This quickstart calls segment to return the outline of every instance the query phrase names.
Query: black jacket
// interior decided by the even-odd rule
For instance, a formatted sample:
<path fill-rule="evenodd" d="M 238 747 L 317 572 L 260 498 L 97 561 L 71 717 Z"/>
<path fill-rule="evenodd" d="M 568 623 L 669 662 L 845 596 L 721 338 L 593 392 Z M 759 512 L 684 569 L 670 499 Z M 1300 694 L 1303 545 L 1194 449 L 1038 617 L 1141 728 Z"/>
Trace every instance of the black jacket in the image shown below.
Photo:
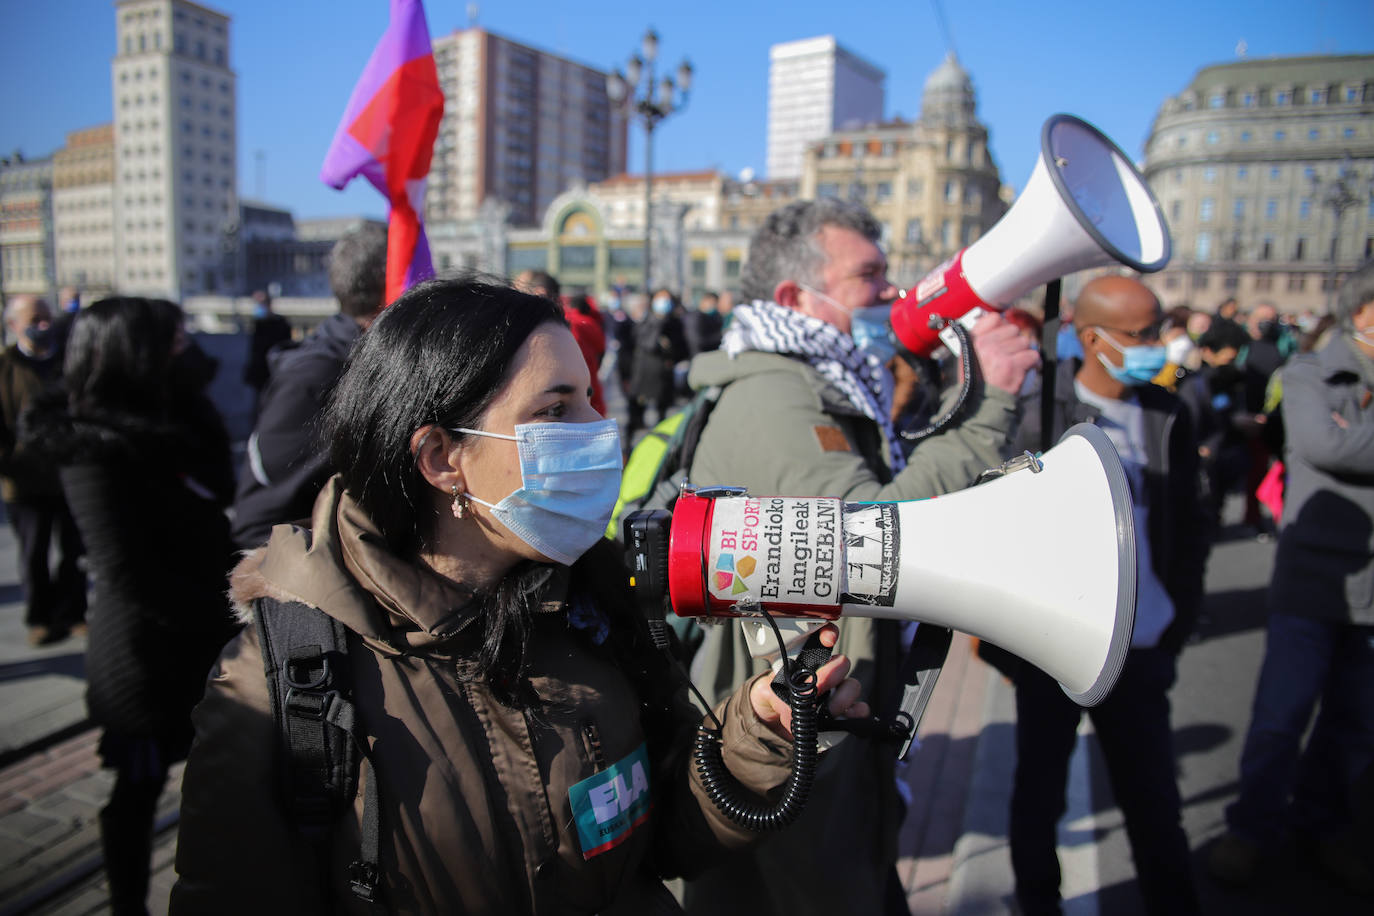
<path fill-rule="evenodd" d="M 26 431 L 32 446 L 60 466 L 61 482 L 83 540 L 94 592 L 87 619 L 90 630 L 86 660 L 87 702 L 93 721 L 120 735 L 163 738 L 174 754 L 184 754 L 191 737 L 190 711 L 202 695 L 205 679 L 222 646 L 237 630 L 227 601 L 228 572 L 235 558 L 223 509 L 191 470 L 204 463 L 203 446 L 187 428 L 120 414 L 71 415 L 62 410 L 34 415 Z"/>
<path fill-rule="evenodd" d="M 1135 389 L 1144 414 L 1148 463 L 1145 471 L 1146 500 L 1150 506 L 1148 531 L 1154 571 L 1174 604 L 1175 618 L 1161 638 L 1160 646 L 1177 653 L 1193 630 L 1203 601 L 1205 568 L 1208 550 L 1206 515 L 1199 497 L 1197 443 L 1189 413 L 1175 396 L 1152 384 Z M 1053 442 L 1070 427 L 1081 422 L 1097 423 L 1099 410 L 1078 400 L 1073 380 L 1081 361 L 1076 359 L 1060 363 L 1054 390 Z M 1038 387 L 1022 399 L 1023 418 L 1016 449 L 1040 450 L 1040 391 Z"/>
<path fill-rule="evenodd" d="M 233 532 L 234 542 L 245 549 L 265 543 L 273 525 L 308 518 L 316 497 L 329 476 L 327 449 L 318 439 L 318 420 L 361 328 L 353 318 L 338 313 L 322 323 L 298 348 L 277 352 L 267 388 L 263 394 L 256 426 L 249 440 L 235 498 Z"/>

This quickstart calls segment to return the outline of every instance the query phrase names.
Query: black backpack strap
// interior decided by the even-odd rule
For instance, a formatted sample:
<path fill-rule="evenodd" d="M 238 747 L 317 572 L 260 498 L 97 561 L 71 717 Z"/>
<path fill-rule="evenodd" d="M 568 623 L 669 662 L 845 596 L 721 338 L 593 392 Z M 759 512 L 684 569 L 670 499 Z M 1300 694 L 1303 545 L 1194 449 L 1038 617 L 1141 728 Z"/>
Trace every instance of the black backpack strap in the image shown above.
<path fill-rule="evenodd" d="M 304 840 L 316 848 L 327 874 L 329 842 L 337 817 L 351 805 L 358 791 L 359 764 L 364 754 L 349 680 L 347 630 L 318 608 L 302 603 L 263 598 L 256 602 L 255 620 L 273 711 L 284 751 L 280 786 L 290 819 Z M 377 861 L 378 833 L 375 777 L 369 765 L 363 815 L 363 850 L 360 859 L 349 867 L 351 891 L 363 900 L 375 901 L 380 877 Z"/>

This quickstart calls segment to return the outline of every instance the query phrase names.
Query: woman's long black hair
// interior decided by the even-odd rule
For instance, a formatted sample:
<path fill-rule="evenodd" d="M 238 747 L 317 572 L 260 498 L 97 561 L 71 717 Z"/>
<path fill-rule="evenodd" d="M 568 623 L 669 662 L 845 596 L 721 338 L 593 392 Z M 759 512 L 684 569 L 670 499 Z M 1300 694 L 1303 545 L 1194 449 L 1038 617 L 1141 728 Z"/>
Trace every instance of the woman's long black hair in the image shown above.
<path fill-rule="evenodd" d="M 460 278 L 432 280 L 413 287 L 385 309 L 355 346 L 326 410 L 323 429 L 333 466 L 350 496 L 362 507 L 396 555 L 414 560 L 429 543 L 434 523 L 434 491 L 419 470 L 409 444 L 413 433 L 426 426 L 481 428 L 481 417 L 507 382 L 515 354 L 537 327 L 550 322 L 567 325 L 559 305 L 494 282 Z M 520 564 L 484 595 L 483 637 L 478 659 L 479 676 L 512 699 L 522 679 L 532 599 L 523 587 L 530 565 Z"/>

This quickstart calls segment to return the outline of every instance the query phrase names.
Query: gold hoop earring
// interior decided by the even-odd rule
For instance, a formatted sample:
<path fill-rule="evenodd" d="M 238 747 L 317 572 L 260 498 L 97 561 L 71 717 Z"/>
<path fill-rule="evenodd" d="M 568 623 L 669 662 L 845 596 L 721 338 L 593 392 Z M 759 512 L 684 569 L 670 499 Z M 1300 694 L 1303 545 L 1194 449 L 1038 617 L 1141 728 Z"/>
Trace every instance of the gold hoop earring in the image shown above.
<path fill-rule="evenodd" d="M 451 510 L 454 518 L 459 520 L 463 519 L 467 516 L 469 507 L 468 500 L 465 494 L 459 494 L 457 485 L 455 483 L 451 488 L 453 500 L 452 499 Z"/>

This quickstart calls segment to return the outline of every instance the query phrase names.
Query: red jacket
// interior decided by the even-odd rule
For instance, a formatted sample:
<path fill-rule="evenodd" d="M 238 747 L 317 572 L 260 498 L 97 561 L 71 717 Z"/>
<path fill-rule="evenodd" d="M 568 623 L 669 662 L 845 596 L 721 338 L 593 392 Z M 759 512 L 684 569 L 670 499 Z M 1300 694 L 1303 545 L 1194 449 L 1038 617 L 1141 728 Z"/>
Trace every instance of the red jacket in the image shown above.
<path fill-rule="evenodd" d="M 569 322 L 572 333 L 590 370 L 592 391 L 591 403 L 594 409 L 604 416 L 606 409 L 602 388 L 598 375 L 598 370 L 606 349 L 606 340 L 600 312 L 592 305 L 590 314 L 584 314 L 569 306 L 564 306 L 564 314 Z"/>

